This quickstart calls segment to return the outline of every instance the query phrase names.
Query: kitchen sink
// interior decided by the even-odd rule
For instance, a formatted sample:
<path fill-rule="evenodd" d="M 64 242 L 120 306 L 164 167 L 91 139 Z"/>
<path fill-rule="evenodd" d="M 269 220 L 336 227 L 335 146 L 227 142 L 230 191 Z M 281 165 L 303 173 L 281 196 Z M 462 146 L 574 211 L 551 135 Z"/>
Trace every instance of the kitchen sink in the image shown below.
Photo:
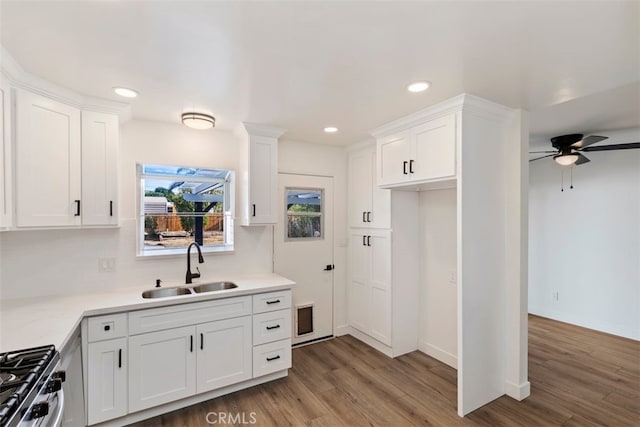
<path fill-rule="evenodd" d="M 172 287 L 160 288 L 161 287 L 148 290 L 143 292 L 142 295 L 143 298 L 158 298 L 185 295 L 191 294 L 191 290 L 189 288 L 181 287 Z"/>
<path fill-rule="evenodd" d="M 237 288 L 237 285 L 235 283 L 223 281 L 224 282 L 218 282 L 206 283 L 198 285 L 193 287 L 194 292 L 197 293 L 213 292 L 217 291 Z"/>
<path fill-rule="evenodd" d="M 171 297 L 175 296 L 213 292 L 237 288 L 237 284 L 230 282 L 222 281 L 220 282 L 215 282 L 205 283 L 191 287 L 160 287 L 144 291 L 142 294 L 142 298 L 158 298 Z"/>

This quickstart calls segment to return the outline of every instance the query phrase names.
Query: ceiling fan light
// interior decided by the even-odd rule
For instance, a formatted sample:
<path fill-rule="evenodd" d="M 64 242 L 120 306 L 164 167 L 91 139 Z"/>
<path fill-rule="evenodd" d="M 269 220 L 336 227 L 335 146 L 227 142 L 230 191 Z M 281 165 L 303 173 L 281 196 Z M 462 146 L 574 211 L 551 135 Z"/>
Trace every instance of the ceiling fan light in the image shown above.
<path fill-rule="evenodd" d="M 575 154 L 571 153 L 569 154 L 562 154 L 554 156 L 553 158 L 555 162 L 562 166 L 569 166 L 575 164 L 579 157 L 578 154 Z"/>
<path fill-rule="evenodd" d="M 189 127 L 196 129 L 207 129 L 215 127 L 215 117 L 206 114 L 193 112 L 182 113 L 181 119 L 183 124 Z"/>

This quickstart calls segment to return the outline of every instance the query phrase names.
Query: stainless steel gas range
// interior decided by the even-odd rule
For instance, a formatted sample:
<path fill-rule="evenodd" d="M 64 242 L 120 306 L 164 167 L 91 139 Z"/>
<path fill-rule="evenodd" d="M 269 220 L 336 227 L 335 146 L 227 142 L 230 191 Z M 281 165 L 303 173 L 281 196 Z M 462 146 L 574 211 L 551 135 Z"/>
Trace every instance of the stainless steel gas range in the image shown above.
<path fill-rule="evenodd" d="M 62 384 L 65 380 L 65 372 L 57 370 L 59 362 L 59 355 L 54 346 L 54 345 L 14 351 L 0 354 L 0 427 L 55 426 L 60 426 L 64 404 Z"/>

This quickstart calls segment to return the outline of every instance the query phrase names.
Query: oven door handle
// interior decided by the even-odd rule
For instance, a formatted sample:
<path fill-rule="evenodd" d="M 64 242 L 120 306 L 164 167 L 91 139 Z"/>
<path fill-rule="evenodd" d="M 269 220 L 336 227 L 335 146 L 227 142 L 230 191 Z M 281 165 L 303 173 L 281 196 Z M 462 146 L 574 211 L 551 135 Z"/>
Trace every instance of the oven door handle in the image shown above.
<path fill-rule="evenodd" d="M 53 422 L 50 426 L 53 427 L 59 427 L 62 425 L 64 410 L 64 393 L 63 389 L 59 389 L 61 390 L 57 391 L 55 397 L 58 401 L 57 408 L 57 412 Z"/>

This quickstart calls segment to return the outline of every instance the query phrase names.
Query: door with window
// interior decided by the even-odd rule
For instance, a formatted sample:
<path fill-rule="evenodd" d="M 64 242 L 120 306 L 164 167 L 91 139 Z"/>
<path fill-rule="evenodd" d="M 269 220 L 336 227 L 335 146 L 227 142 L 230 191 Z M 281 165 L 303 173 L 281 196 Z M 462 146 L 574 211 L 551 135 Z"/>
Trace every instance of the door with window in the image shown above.
<path fill-rule="evenodd" d="M 333 178 L 329 177 L 289 174 L 279 174 L 278 184 L 279 204 L 279 219 L 274 229 L 274 271 L 296 282 L 293 291 L 293 345 L 333 336 Z"/>

